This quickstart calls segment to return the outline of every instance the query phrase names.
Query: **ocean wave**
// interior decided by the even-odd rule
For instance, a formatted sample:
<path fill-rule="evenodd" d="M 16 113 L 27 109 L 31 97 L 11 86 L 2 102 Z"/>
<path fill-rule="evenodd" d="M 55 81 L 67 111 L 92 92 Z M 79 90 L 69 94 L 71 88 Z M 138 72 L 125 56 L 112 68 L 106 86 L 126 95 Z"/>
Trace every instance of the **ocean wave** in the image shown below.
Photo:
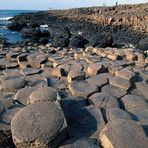
<path fill-rule="evenodd" d="M 2 17 L 1 19 L 0 17 L 0 21 L 7 21 L 12 18 L 14 17 Z"/>

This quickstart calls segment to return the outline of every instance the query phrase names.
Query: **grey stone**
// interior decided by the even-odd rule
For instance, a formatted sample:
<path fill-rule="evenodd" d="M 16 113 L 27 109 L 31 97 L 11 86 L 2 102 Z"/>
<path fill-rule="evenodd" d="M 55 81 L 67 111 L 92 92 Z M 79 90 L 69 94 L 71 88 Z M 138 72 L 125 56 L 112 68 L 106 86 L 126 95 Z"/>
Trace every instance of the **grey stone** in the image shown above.
<path fill-rule="evenodd" d="M 57 90 L 51 87 L 42 87 L 40 88 L 39 88 L 32 92 L 29 96 L 28 101 L 27 99 L 27 104 L 29 104 L 40 101 L 56 101 L 57 97 Z"/>
<path fill-rule="evenodd" d="M 108 148 L 147 148 L 148 143 L 148 139 L 145 134 L 141 125 L 134 121 L 128 120 L 119 119 L 117 120 L 113 120 L 109 122 L 101 132 L 100 136 L 99 136 L 103 147 Z"/>
<path fill-rule="evenodd" d="M 26 88 L 19 89 L 13 99 L 16 101 L 17 101 L 22 104 L 25 105 L 27 105 L 27 99 L 28 99 L 30 94 L 36 89 L 38 88 L 35 87 L 24 87 Z"/>
<path fill-rule="evenodd" d="M 107 108 L 106 113 L 107 121 L 117 120 L 118 119 L 133 120 L 132 114 L 131 116 L 127 111 L 117 108 Z"/>
<path fill-rule="evenodd" d="M 104 94 L 111 95 L 119 99 L 120 98 L 127 94 L 127 91 L 123 89 L 117 88 L 115 88 L 109 85 L 105 85 L 107 86 L 102 87 L 101 92 Z"/>
<path fill-rule="evenodd" d="M 74 81 L 69 84 L 69 89 L 72 95 L 77 96 L 82 96 L 87 97 L 93 93 L 97 91 L 97 86 L 96 86 L 92 84 L 90 84 L 86 81 L 82 81 L 76 82 L 78 81 Z"/>
<path fill-rule="evenodd" d="M 132 109 L 137 108 L 148 108 L 148 103 L 142 98 L 138 96 L 132 95 L 127 95 L 122 98 L 121 99 L 124 104 L 126 110 L 127 109 L 128 110 L 134 108 Z"/>
<path fill-rule="evenodd" d="M 113 96 L 109 95 L 105 94 L 107 95 L 100 93 L 95 93 L 88 98 L 88 102 L 93 105 L 100 108 L 116 108 L 114 107 L 120 108 L 119 102 L 118 102 L 117 98 L 116 98 Z"/>
<path fill-rule="evenodd" d="M 54 148 L 65 138 L 66 134 L 66 129 L 65 125 L 64 116 L 62 110 L 57 107 L 54 103 L 48 102 L 38 102 L 40 103 L 35 103 L 27 106 L 22 109 L 18 112 L 12 120 L 11 127 L 12 134 L 13 140 L 17 148 L 18 147 L 52 147 Z"/>
<path fill-rule="evenodd" d="M 37 74 L 40 73 L 41 70 L 40 69 L 32 68 L 25 68 L 21 70 L 20 69 L 20 73 L 24 75 L 24 76 L 29 75 Z"/>

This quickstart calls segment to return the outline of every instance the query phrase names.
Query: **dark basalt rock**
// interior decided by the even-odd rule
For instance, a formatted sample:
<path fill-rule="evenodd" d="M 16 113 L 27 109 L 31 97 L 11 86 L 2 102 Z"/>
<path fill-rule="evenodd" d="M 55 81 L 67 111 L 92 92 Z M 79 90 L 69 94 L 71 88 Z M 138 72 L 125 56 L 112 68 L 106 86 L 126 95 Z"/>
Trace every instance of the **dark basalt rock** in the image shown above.
<path fill-rule="evenodd" d="M 21 35 L 24 37 L 29 37 L 40 36 L 41 34 L 41 32 L 39 28 L 23 28 L 21 31 Z"/>
<path fill-rule="evenodd" d="M 69 42 L 68 38 L 66 38 L 62 36 L 58 37 L 57 35 L 56 38 L 55 36 L 52 42 L 53 46 L 58 47 L 67 47 Z"/>
<path fill-rule="evenodd" d="M 71 38 L 69 44 L 70 47 L 82 48 L 86 47 L 84 46 L 89 42 L 81 36 L 75 36 Z"/>
<path fill-rule="evenodd" d="M 9 24 L 8 23 L 7 28 L 14 31 L 19 31 L 24 27 L 26 26 L 26 23 L 21 23 L 21 24 L 17 22 L 13 22 Z"/>
<path fill-rule="evenodd" d="M 139 49 L 143 50 L 144 51 L 148 50 L 148 36 L 146 37 L 145 38 L 140 40 L 137 45 L 136 48 Z"/>

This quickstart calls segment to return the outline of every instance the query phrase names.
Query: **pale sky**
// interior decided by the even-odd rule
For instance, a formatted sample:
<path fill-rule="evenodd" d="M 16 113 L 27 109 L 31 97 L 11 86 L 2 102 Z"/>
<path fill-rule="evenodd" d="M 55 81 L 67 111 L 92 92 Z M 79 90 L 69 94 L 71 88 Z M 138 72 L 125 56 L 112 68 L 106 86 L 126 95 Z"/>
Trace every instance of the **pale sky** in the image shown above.
<path fill-rule="evenodd" d="M 140 3 L 144 3 L 148 2 L 148 0 L 102 0 L 103 1 L 99 0 L 0 0 L 0 9 L 16 9 L 23 10 L 21 9 L 28 10 L 36 10 L 49 9 L 51 6 L 54 9 L 61 9 L 78 7 L 95 6 L 102 6 L 104 2 L 107 5 L 115 5 L 116 1 L 118 1 L 119 4 L 129 4 Z"/>

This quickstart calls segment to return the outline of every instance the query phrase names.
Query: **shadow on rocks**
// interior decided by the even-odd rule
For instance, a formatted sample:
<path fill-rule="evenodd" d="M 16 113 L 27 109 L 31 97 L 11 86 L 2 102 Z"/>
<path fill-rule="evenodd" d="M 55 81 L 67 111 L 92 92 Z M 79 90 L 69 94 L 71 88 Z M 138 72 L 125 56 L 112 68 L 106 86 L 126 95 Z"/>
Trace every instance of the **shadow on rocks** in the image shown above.
<path fill-rule="evenodd" d="M 81 97 L 68 97 L 63 100 L 62 99 L 61 105 L 64 112 L 65 117 L 67 122 L 69 135 L 70 137 L 74 137 L 75 141 L 76 141 L 82 138 L 87 138 L 94 134 L 96 132 L 97 128 L 97 122 L 93 115 L 90 113 L 86 106 L 88 105 L 87 100 L 85 98 Z"/>

